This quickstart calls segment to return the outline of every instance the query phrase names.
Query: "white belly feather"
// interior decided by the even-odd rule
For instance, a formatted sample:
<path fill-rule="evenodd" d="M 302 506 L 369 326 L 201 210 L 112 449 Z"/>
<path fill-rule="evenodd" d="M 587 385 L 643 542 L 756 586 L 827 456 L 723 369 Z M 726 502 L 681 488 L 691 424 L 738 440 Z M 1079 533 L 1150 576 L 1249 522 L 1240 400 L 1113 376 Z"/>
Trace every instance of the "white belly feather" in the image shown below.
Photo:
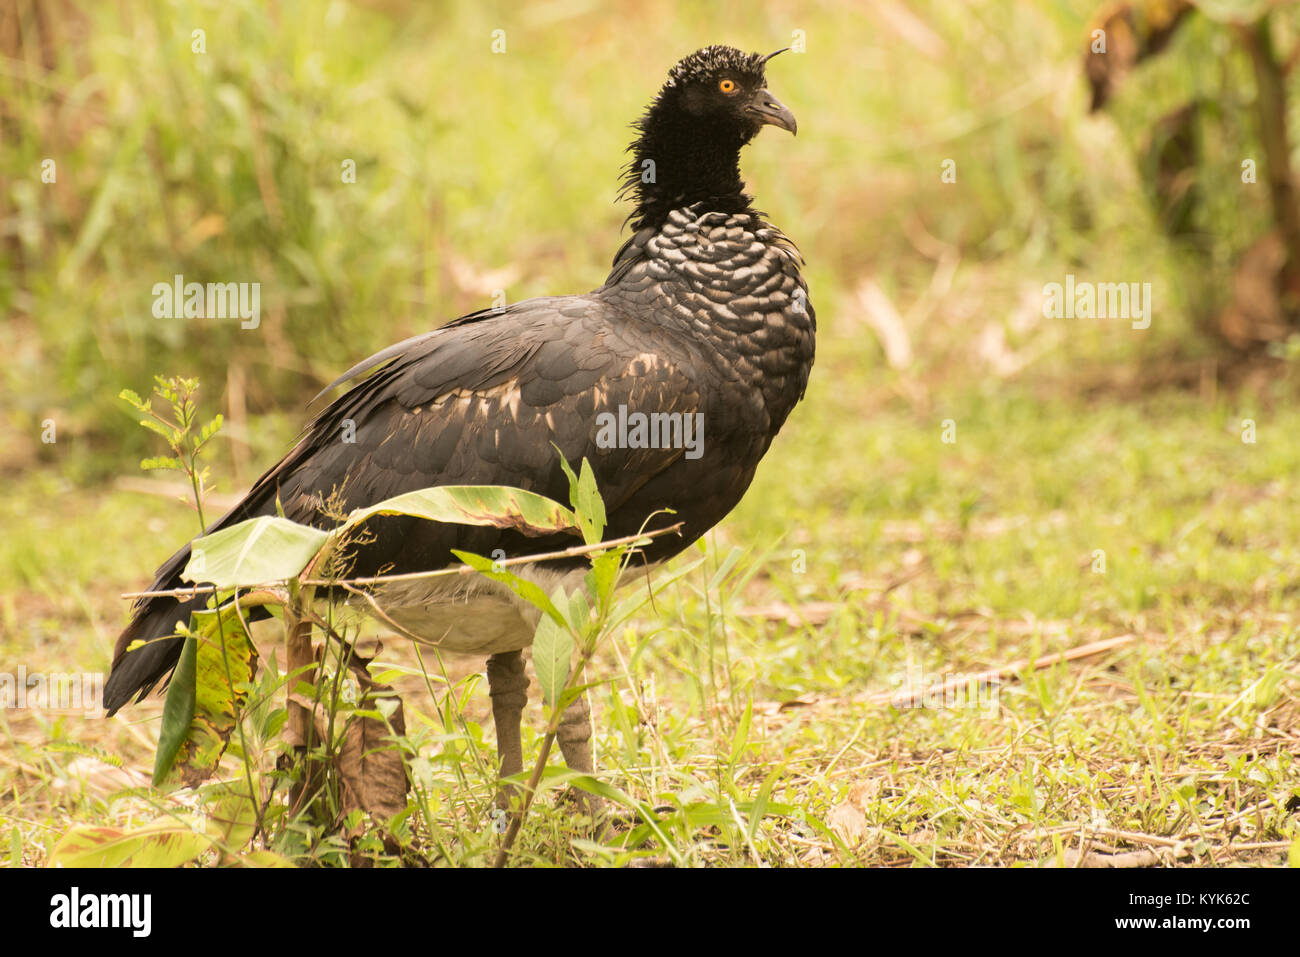
<path fill-rule="evenodd" d="M 527 648 L 532 643 L 540 612 L 505 586 L 480 575 L 455 575 L 388 584 L 376 593 L 376 601 L 388 616 L 401 627 L 427 642 L 453 653 L 488 655 Z M 581 586 L 586 570 L 553 571 L 540 564 L 515 573 L 536 583 L 549 595 L 561 584 L 567 593 Z"/>

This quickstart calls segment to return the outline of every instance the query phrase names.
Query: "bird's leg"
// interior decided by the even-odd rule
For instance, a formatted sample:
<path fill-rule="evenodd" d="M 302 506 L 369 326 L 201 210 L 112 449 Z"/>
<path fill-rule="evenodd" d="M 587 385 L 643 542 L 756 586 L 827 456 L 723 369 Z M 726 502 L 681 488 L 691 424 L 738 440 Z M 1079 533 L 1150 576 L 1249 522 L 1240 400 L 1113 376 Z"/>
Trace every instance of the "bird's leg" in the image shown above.
<path fill-rule="evenodd" d="M 521 724 L 523 710 L 527 702 L 528 681 L 521 650 L 493 654 L 488 658 L 487 673 L 500 759 L 500 776 L 504 778 L 519 774 L 522 770 Z M 509 811 L 512 798 L 518 801 L 522 796 L 518 785 L 502 785 L 499 790 L 496 801 L 498 808 Z"/>
<path fill-rule="evenodd" d="M 594 767 L 590 741 L 592 729 L 588 696 L 585 691 L 565 709 L 557 729 L 557 737 L 566 765 L 570 770 L 589 775 L 593 773 Z M 594 814 L 598 803 L 590 793 L 571 788 L 570 796 L 586 814 Z"/>

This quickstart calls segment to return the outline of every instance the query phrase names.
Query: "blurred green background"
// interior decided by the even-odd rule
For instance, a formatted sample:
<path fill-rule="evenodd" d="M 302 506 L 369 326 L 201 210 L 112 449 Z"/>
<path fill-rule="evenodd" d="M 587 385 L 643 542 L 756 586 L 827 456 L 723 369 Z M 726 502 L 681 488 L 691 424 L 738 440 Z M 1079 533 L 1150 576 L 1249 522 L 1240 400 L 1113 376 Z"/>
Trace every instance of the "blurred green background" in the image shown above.
<path fill-rule="evenodd" d="M 117 395 L 124 387 L 147 393 L 155 374 L 200 376 L 205 416 L 226 415 L 212 463 L 218 491 L 235 496 L 289 447 L 317 390 L 366 354 L 493 301 L 583 291 L 599 285 L 626 231 L 616 192 L 630 127 L 678 57 L 712 41 L 767 51 L 801 40 L 806 50 L 771 61 L 768 82 L 800 119 L 797 139 L 767 131 L 744 152 L 742 167 L 759 206 L 801 246 L 819 322 L 818 356 L 809 391 L 730 527 L 758 549 L 789 538 L 815 548 L 828 570 L 811 591 L 830 589 L 846 567 L 873 568 L 891 554 L 882 522 L 957 523 L 1073 513 L 1065 537 L 1026 551 L 1006 524 L 994 554 L 934 556 L 941 566 L 966 563 L 974 596 L 992 608 L 1073 615 L 1095 602 L 1135 609 L 1180 599 L 1176 584 L 1227 573 L 1251 583 L 1275 553 L 1236 526 L 1207 545 L 1218 557 L 1113 569 L 1104 589 L 1095 575 L 1057 577 L 1122 524 L 1129 538 L 1110 547 L 1134 552 L 1175 535 L 1183 513 L 1238 481 L 1272 499 L 1295 463 L 1295 338 L 1252 350 L 1227 347 L 1215 324 L 1239 296 L 1249 251 L 1274 228 L 1265 178 L 1242 182 L 1242 157 L 1260 157 L 1253 64 L 1220 6 L 1184 20 L 1163 54 L 1119 70 L 1105 109 L 1092 113 L 1083 60 L 1091 24 L 1106 24 L 1120 69 L 1131 5 L 1076 2 L 769 3 L 743 9 L 681 4 L 319 2 L 114 3 L 22 0 L 1 20 L 2 191 L 0 475 L 7 481 L 0 585 L 11 630 L 92 613 L 100 650 L 126 612 L 115 591 L 137 584 L 194 522 L 171 502 L 138 496 L 138 459 L 160 451 Z M 1043 286 L 1066 278 L 1152 284 L 1153 319 L 1143 331 L 1123 319 L 1045 319 Z M 261 325 L 244 330 L 236 319 L 155 319 L 152 287 L 179 274 L 195 282 L 260 282 Z M 1190 158 L 1164 154 L 1158 130 L 1195 104 Z M 1257 5 L 1284 55 L 1300 38 L 1300 10 Z M 114 547 L 86 550 L 82 528 L 105 527 Z M 1258 420 L 1259 444 L 1242 444 L 1243 419 Z M 948 419 L 960 427 L 956 444 L 938 440 Z M 95 595 L 88 605 L 66 581 L 85 582 Z M 1225 521 L 1251 522 L 1228 500 Z M 1274 535 L 1294 523 L 1260 517 Z"/>
<path fill-rule="evenodd" d="M 687 4 L 309 2 L 17 3 L 7 16 L 0 160 L 0 290 L 3 408 L 0 418 L 0 475 L 47 462 L 75 481 L 103 477 L 148 450 L 115 396 L 121 388 L 147 389 L 155 372 L 198 374 L 227 415 L 230 464 L 246 482 L 302 421 L 302 400 L 369 351 L 488 303 L 496 287 L 513 299 L 585 290 L 601 283 L 627 210 L 613 201 L 629 127 L 677 57 L 711 41 L 770 51 L 803 31 L 807 52 L 773 61 L 769 82 L 798 115 L 801 133 L 793 142 L 765 133 L 742 158 L 757 203 L 802 247 L 822 328 L 819 376 L 849 377 L 848 387 L 901 381 L 909 397 L 999 377 L 1096 387 L 1118 376 L 1142 379 L 1214 349 L 1198 329 L 1227 300 L 1235 259 L 1270 226 L 1265 186 L 1240 184 L 1241 157 L 1255 155 L 1250 64 L 1221 25 L 1199 16 L 1182 27 L 1169 55 L 1142 65 L 1105 112 L 1089 116 L 1081 59 L 1092 2 L 769 3 L 741 8 Z M 1192 224 L 1198 258 L 1161 228 L 1142 175 L 1140 146 L 1158 118 L 1192 100 L 1209 104 L 1195 177 L 1202 188 Z M 1152 282 L 1156 313 L 1151 330 L 1134 333 L 1121 322 L 1041 319 L 1042 286 L 1072 273 L 1099 280 Z M 260 281 L 263 323 L 254 331 L 220 320 L 154 319 L 151 286 L 180 273 L 189 281 Z M 892 306 L 909 336 L 911 361 L 898 372 L 884 363 L 874 316 Z M 1279 35 L 1294 35 L 1298 17 L 1289 10 L 1273 16 Z M 40 442 L 43 420 L 57 422 L 58 443 Z M 343 161 L 356 162 L 356 184 L 342 182 Z M 491 52 L 495 29 L 505 30 L 506 53 Z M 55 160 L 56 182 L 41 182 L 44 160 Z M 956 183 L 941 182 L 944 161 L 953 160 Z M 193 31 L 204 30 L 204 53 L 193 53 Z"/>

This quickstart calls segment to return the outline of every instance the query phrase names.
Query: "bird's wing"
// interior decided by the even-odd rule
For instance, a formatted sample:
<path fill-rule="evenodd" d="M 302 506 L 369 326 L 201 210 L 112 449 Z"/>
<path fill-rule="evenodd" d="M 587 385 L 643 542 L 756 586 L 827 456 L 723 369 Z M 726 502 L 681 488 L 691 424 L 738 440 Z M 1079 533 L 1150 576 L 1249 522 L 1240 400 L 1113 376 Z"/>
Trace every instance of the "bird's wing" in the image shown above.
<path fill-rule="evenodd" d="M 375 371 L 317 415 L 294 450 L 261 478 L 232 517 L 273 513 L 277 496 L 288 518 L 311 524 L 328 524 L 319 507 L 333 494 L 335 508 L 346 512 L 422 487 L 457 484 L 515 486 L 567 502 L 568 488 L 559 455 L 575 466 L 585 457 L 592 463 L 612 528 L 636 530 L 660 502 L 635 504 L 637 493 L 683 460 L 688 451 L 680 441 L 658 449 L 618 431 L 619 413 L 677 417 L 689 430 L 708 416 L 703 360 L 669 332 L 653 335 L 654 327 L 612 321 L 607 304 L 588 297 L 561 297 L 520 302 L 504 313 L 446 327 L 382 351 L 355 368 Z M 374 547 L 374 558 L 363 565 L 433 566 L 448 561 L 450 548 L 527 547 L 499 530 L 405 523 L 400 550 Z M 613 444 L 599 432 L 598 420 L 615 426 Z M 624 507 L 646 507 L 643 514 L 623 514 Z M 387 531 L 379 541 L 400 537 Z"/>

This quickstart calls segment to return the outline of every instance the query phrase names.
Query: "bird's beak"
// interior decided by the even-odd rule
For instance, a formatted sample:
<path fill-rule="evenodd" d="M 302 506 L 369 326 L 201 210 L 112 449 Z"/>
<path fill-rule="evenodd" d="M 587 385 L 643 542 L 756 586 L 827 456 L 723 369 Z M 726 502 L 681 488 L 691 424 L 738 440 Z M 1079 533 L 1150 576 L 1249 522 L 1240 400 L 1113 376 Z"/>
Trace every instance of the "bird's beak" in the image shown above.
<path fill-rule="evenodd" d="M 756 93 L 749 106 L 749 111 L 757 116 L 762 124 L 773 125 L 788 131 L 793 135 L 797 134 L 797 122 L 792 112 L 786 107 L 768 90 L 764 88 Z"/>

